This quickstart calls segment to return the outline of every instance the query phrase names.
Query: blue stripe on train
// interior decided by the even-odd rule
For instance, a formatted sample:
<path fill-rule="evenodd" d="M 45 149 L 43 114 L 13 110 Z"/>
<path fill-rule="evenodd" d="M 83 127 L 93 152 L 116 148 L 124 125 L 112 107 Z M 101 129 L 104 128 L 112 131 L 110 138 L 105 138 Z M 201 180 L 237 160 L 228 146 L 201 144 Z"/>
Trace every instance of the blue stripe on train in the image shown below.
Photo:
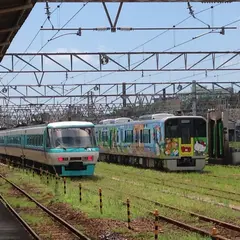
<path fill-rule="evenodd" d="M 89 149 L 81 148 L 68 148 L 65 150 L 60 148 L 58 149 L 46 149 L 46 152 L 51 153 L 59 153 L 74 152 L 90 152 L 88 153 L 94 152 L 98 152 L 99 150 L 99 148 L 87 148 Z"/>
<path fill-rule="evenodd" d="M 63 166 L 61 167 L 62 173 L 59 175 L 67 177 L 76 176 L 92 176 L 94 173 L 95 168 L 95 164 L 88 164 L 86 170 L 65 170 L 65 166 Z"/>

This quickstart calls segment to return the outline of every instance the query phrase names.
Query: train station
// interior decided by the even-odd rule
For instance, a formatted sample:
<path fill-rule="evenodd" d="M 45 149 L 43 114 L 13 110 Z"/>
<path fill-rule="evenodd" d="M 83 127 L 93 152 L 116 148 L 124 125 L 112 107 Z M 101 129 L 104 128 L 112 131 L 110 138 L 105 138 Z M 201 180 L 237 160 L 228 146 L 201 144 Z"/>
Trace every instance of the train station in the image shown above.
<path fill-rule="evenodd" d="M 0 0 L 0 240 L 57 239 L 105 240 L 196 239 L 240 240 L 240 193 L 239 189 L 240 171 L 240 88 L 239 13 L 239 1 L 233 1 L 139 0 L 100 1 L 66 0 Z"/>

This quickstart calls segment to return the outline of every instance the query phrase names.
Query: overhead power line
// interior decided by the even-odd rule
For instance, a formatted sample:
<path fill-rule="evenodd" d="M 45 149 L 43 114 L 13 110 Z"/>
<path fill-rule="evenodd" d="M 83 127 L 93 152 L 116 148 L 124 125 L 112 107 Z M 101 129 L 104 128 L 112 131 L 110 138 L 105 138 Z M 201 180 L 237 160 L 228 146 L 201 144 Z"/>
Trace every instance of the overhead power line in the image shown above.
<path fill-rule="evenodd" d="M 84 3 L 82 7 L 66 22 L 62 27 L 63 28 L 77 16 L 83 9 L 88 3 L 89 2 L 85 3 Z M 40 52 L 49 42 L 53 40 L 53 38 L 57 35 L 59 31 L 53 35 L 39 50 L 37 53 L 41 53 Z M 7 85 L 11 83 L 20 73 L 19 73 L 15 75 L 7 84 Z M 28 64 L 24 65 L 21 69 L 20 72 L 24 70 Z M 27 62 L 29 63 L 37 56 L 35 55 Z"/>

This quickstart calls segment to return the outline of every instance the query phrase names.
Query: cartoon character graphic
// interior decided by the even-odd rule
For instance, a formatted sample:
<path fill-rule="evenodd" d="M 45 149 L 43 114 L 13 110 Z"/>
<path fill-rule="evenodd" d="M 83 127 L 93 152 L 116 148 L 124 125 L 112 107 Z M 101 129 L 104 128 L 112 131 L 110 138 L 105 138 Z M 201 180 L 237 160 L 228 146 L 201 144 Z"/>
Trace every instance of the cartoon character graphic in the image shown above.
<path fill-rule="evenodd" d="M 176 149 L 174 149 L 172 153 L 172 156 L 178 156 L 179 155 L 179 151 Z"/>
<path fill-rule="evenodd" d="M 207 147 L 205 142 L 203 141 L 201 141 L 197 140 L 194 146 L 194 148 L 195 152 L 200 153 L 204 153 L 206 151 L 206 147 Z"/>
<path fill-rule="evenodd" d="M 179 148 L 178 150 L 179 146 L 178 139 L 172 138 L 174 139 L 167 138 L 165 141 L 165 152 L 164 152 L 166 156 L 178 156 L 179 154 Z"/>
<path fill-rule="evenodd" d="M 161 130 L 161 126 L 157 125 L 155 127 L 154 125 L 153 132 L 153 137 L 155 144 L 155 152 L 156 156 L 160 156 L 161 154 L 161 143 L 162 137 Z"/>

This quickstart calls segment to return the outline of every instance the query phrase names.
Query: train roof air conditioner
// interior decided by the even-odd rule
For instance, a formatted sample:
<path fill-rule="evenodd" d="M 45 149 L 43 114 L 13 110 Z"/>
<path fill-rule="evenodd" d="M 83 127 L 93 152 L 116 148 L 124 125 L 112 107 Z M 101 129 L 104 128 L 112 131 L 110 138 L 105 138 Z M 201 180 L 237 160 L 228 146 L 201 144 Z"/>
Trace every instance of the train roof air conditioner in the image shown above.
<path fill-rule="evenodd" d="M 139 117 L 139 120 L 148 120 L 159 119 L 163 119 L 163 118 L 175 116 L 174 114 L 162 113 L 159 113 L 155 114 L 143 115 Z"/>
<path fill-rule="evenodd" d="M 134 121 L 130 118 L 121 117 L 123 118 L 110 119 L 106 119 L 99 122 L 99 124 L 109 124 L 122 123 L 130 122 Z"/>

